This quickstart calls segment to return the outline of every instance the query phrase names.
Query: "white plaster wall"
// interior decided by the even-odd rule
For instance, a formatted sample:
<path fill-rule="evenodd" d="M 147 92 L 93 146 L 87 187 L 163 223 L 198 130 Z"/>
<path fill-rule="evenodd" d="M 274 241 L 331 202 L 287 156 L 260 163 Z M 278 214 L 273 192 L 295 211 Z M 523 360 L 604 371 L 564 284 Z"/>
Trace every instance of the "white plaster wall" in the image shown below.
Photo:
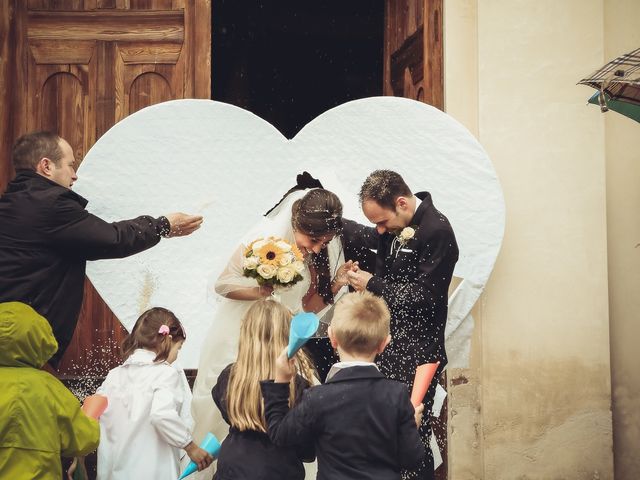
<path fill-rule="evenodd" d="M 575 83 L 604 62 L 604 0 L 450 0 L 445 3 L 445 82 L 447 111 L 476 133 L 492 159 L 504 190 L 507 215 L 504 245 L 481 303 L 474 355 L 468 371 L 450 372 L 450 382 L 458 381 L 450 390 L 450 479 L 484 478 L 489 479 L 613 478 L 611 415 L 605 170 L 606 164 L 604 118 L 585 105 L 591 90 Z"/>
<path fill-rule="evenodd" d="M 463 479 L 467 480 L 483 478 L 484 447 L 482 425 L 482 345 L 484 316 L 482 307 L 487 299 L 484 292 L 472 311 L 475 327 L 473 334 L 468 368 L 449 368 L 447 376 L 448 384 L 448 469 L 449 480 Z M 445 110 L 469 129 L 479 139 L 478 124 L 478 43 L 477 0 L 450 0 L 444 3 L 444 32 Z"/>
<path fill-rule="evenodd" d="M 638 346 L 640 334 L 640 245 L 640 199 L 640 124 L 613 112 L 604 115 L 605 121 L 609 286 L 614 447 L 615 476 L 616 480 L 636 480 L 640 475 L 640 456 L 637 451 L 640 444 L 640 376 L 637 369 L 640 364 L 640 350 Z M 640 47 L 640 0 L 605 0 L 604 5 L 604 62 Z"/>

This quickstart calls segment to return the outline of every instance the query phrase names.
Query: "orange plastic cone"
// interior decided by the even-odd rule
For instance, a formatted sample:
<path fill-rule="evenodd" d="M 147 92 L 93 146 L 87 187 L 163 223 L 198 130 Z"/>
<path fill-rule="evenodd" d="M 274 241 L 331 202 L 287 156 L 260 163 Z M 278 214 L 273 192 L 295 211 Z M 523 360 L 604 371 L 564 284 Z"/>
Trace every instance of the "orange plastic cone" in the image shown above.
<path fill-rule="evenodd" d="M 440 363 L 439 361 L 437 362 L 424 364 L 417 367 L 411 395 L 411 402 L 415 408 L 422 403 L 431 382 Z"/>
<path fill-rule="evenodd" d="M 100 395 L 92 395 L 85 398 L 82 407 L 83 412 L 88 416 L 97 419 L 101 416 L 106 409 L 108 404 L 107 397 Z"/>

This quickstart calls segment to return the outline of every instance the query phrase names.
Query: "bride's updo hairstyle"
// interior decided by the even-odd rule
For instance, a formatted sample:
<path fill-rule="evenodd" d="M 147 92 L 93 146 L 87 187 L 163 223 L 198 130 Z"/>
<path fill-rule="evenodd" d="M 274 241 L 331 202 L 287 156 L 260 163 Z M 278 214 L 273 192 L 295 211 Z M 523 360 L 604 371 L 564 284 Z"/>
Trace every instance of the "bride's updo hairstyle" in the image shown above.
<path fill-rule="evenodd" d="M 319 188 L 311 190 L 300 199 L 294 202 L 292 209 L 292 225 L 294 229 L 302 233 L 311 237 L 321 237 L 327 235 L 339 235 L 342 231 L 342 205 L 338 197 L 333 192 Z"/>

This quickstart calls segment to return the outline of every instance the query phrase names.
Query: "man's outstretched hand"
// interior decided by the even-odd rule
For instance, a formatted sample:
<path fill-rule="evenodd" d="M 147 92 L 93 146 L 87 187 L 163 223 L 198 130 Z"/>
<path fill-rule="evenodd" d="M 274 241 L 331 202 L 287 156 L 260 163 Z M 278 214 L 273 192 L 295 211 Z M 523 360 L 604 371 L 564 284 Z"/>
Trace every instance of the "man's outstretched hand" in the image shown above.
<path fill-rule="evenodd" d="M 199 228 L 203 221 L 203 217 L 199 215 L 190 215 L 178 212 L 165 215 L 170 225 L 170 230 L 166 237 L 177 237 L 189 235 Z"/>

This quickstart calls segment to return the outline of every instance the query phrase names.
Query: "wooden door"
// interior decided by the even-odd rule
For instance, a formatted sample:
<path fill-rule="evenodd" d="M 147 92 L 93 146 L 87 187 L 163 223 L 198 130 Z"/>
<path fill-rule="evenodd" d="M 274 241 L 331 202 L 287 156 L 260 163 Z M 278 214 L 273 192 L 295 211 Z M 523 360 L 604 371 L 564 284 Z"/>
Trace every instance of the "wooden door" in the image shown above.
<path fill-rule="evenodd" d="M 385 5 L 383 94 L 403 97 L 425 102 L 444 111 L 443 47 L 442 21 L 443 0 L 386 0 Z M 436 479 L 444 480 L 448 477 L 447 460 L 447 411 L 446 400 L 439 418 L 432 417 L 432 426 L 438 442 L 444 463 L 436 470 Z M 441 384 L 446 387 L 446 379 L 444 375 Z"/>
<path fill-rule="evenodd" d="M 95 142 L 114 124 L 128 115 L 148 105 L 179 98 L 210 98 L 211 0 L 5 0 L 0 7 L 0 24 L 3 29 L 0 51 L 8 61 L 0 63 L 0 72 L 4 80 L 0 85 L 1 119 L 10 120 L 2 126 L 3 154 L 0 172 L 0 193 L 12 175 L 9 154 L 10 145 L 20 134 L 41 129 L 55 131 L 70 142 L 79 162 Z M 125 332 L 121 325 L 87 280 L 84 302 L 74 338 L 62 361 L 60 372 L 72 375 L 87 375 L 87 365 L 92 364 L 91 375 L 101 375 L 117 361 L 116 349 Z"/>
<path fill-rule="evenodd" d="M 442 0 L 385 0 L 384 78 L 383 91 L 384 95 L 400 96 L 424 102 L 444 110 L 443 52 L 442 33 Z"/>

